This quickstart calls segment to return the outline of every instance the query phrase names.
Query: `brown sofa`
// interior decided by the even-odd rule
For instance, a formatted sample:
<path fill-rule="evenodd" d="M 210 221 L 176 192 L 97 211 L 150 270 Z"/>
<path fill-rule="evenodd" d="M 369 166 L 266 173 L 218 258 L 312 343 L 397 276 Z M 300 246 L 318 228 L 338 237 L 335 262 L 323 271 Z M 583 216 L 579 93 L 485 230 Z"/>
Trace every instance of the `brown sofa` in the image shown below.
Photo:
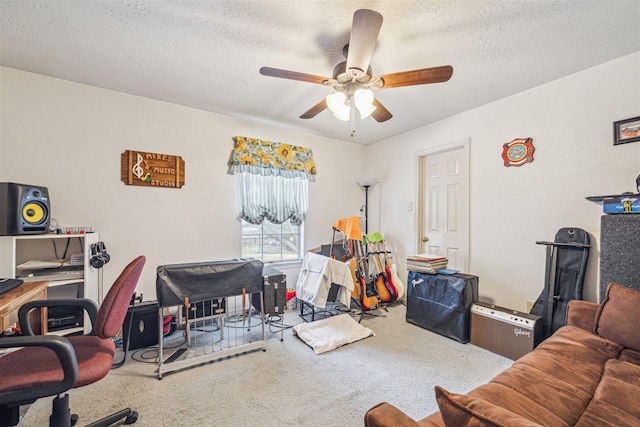
<path fill-rule="evenodd" d="M 640 291 L 610 283 L 603 304 L 575 300 L 570 302 L 567 314 L 567 324 L 558 330 L 531 352 L 517 360 L 514 364 L 487 383 L 463 395 L 451 393 L 436 386 L 435 393 L 440 411 L 418 421 L 414 420 L 389 403 L 381 403 L 368 410 L 365 416 L 365 427 L 443 426 L 452 427 L 468 426 L 477 427 L 483 426 L 606 427 L 640 426 Z"/>

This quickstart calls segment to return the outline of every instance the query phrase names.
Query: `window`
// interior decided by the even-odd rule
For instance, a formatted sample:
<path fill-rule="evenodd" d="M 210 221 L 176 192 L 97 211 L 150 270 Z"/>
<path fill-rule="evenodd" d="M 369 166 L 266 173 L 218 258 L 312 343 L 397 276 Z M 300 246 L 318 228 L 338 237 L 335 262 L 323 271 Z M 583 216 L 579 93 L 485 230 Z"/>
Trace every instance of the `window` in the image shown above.
<path fill-rule="evenodd" d="M 268 221 L 264 221 L 259 225 L 251 224 L 243 220 L 242 223 L 242 257 L 255 257 L 265 262 L 269 262 L 287 260 L 296 260 L 301 258 L 302 244 L 302 226 L 293 225 L 289 219 L 284 224 L 273 224 Z"/>
<path fill-rule="evenodd" d="M 238 191 L 242 203 L 239 216 L 242 226 L 242 257 L 254 257 L 266 262 L 272 261 L 293 260 L 301 258 L 302 238 L 302 225 L 307 207 L 308 181 L 299 177 L 289 178 L 278 176 L 264 176 L 247 173 L 237 174 Z"/>
<path fill-rule="evenodd" d="M 316 169 L 311 150 L 303 147 L 239 136 L 233 138 L 235 143 L 233 154 L 228 164 L 230 173 L 236 176 L 239 218 L 242 223 L 242 256 L 258 258 L 266 262 L 299 259 L 302 255 L 302 240 L 303 224 L 308 208 L 308 200 L 309 182 L 315 180 Z"/>

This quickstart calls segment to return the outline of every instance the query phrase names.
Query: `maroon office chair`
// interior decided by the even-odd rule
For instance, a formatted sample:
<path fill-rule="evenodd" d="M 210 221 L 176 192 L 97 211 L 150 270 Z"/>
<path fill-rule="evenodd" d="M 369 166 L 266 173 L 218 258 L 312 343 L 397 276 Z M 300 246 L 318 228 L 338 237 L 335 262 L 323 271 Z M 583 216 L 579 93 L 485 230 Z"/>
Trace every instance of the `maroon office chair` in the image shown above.
<path fill-rule="evenodd" d="M 121 329 L 137 284 L 146 260 L 145 256 L 139 256 L 126 267 L 111 287 L 99 310 L 93 300 L 83 299 L 33 301 L 22 306 L 19 311 L 19 320 L 24 333 L 29 336 L 0 339 L 0 348 L 24 347 L 0 357 L 0 427 L 18 425 L 20 405 L 31 404 L 39 398 L 56 395 L 53 401 L 53 408 L 49 423 L 50 427 L 69 427 L 77 423 L 78 417 L 70 413 L 67 390 L 91 384 L 105 377 L 112 367 L 115 350 L 115 345 L 112 339 Z M 88 335 L 64 337 L 50 335 L 42 336 L 33 336 L 29 319 L 29 312 L 36 308 L 54 306 L 80 306 L 88 312 L 92 325 L 92 330 Z M 89 425 L 106 427 L 126 417 L 125 424 L 133 424 L 139 415 L 128 408 Z"/>

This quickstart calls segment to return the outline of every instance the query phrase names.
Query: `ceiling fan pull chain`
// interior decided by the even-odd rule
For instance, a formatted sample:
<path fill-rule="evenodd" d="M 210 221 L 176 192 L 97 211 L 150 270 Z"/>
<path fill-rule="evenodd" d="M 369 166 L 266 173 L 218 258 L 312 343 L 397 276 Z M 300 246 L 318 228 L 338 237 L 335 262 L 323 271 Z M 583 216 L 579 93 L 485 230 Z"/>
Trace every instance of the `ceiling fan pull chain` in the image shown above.
<path fill-rule="evenodd" d="M 355 127 L 356 115 L 356 109 L 354 103 L 353 95 L 349 95 L 350 116 L 351 132 L 350 137 L 354 137 L 356 131 Z"/>

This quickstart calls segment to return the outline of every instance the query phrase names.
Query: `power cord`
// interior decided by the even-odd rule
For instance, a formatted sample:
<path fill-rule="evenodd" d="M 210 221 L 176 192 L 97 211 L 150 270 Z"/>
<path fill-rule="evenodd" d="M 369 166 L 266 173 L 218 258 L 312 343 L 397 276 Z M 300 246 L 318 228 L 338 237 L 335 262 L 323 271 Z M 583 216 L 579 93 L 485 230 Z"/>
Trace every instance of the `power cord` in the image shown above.
<path fill-rule="evenodd" d="M 124 355 L 121 361 L 112 364 L 111 369 L 116 369 L 122 367 L 126 361 L 128 350 L 131 339 L 131 329 L 133 321 L 136 304 L 136 302 L 142 302 L 143 296 L 141 293 L 139 297 L 134 293 L 130 302 L 131 313 L 128 325 L 126 325 L 127 329 L 126 340 L 123 333 L 123 345 Z M 124 330 L 125 325 L 123 325 Z"/>
<path fill-rule="evenodd" d="M 131 358 L 132 360 L 144 363 L 158 363 L 159 356 L 159 352 L 158 345 L 155 345 L 139 349 L 132 353 Z M 164 349 L 169 350 L 179 348 L 186 343 L 186 336 L 183 335 L 183 340 L 179 344 L 170 346 L 163 346 Z M 153 353 L 153 356 L 148 356 L 147 353 Z"/>

